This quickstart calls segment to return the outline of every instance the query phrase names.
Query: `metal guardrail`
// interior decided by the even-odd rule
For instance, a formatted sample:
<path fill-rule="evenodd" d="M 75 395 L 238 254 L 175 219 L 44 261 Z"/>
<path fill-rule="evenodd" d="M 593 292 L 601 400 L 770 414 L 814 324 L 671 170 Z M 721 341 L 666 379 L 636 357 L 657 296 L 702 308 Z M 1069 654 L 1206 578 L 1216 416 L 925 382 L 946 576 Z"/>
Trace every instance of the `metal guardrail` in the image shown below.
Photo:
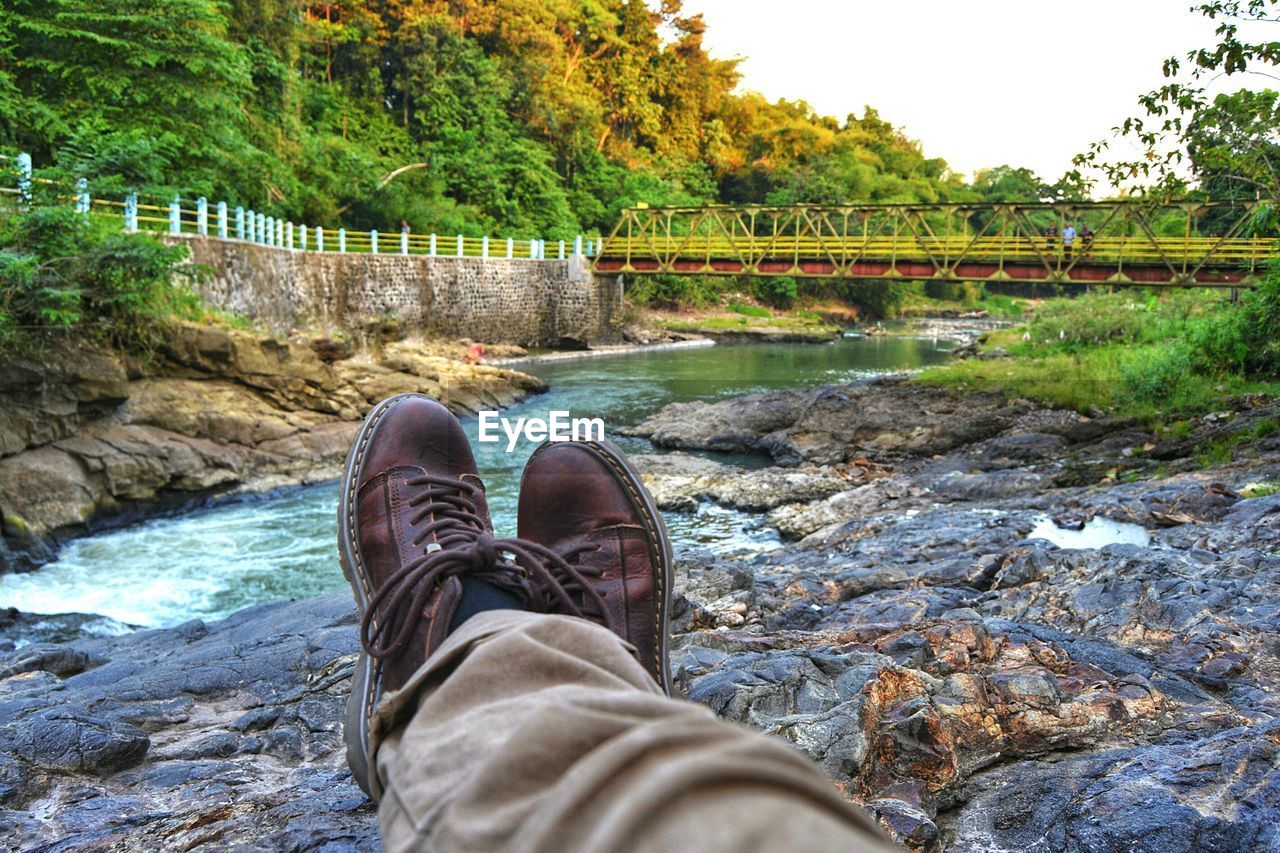
<path fill-rule="evenodd" d="M 154 232 L 176 236 L 190 235 L 239 240 L 276 248 L 298 251 L 546 260 L 567 258 L 570 254 L 593 257 L 603 243 L 598 236 L 579 235 L 571 241 L 537 239 L 476 237 L 415 233 L 399 230 L 386 232 L 327 228 L 292 222 L 239 206 L 233 208 L 222 202 L 211 204 L 203 197 L 188 201 L 192 206 L 185 207 L 181 197 L 154 204 L 143 201 L 137 192 L 120 199 L 94 198 L 82 178 L 74 195 L 62 200 L 74 200 L 77 211 L 92 216 L 120 218 L 125 230 Z M 16 158 L 19 175 L 17 187 L 0 187 L 0 196 L 7 196 L 15 210 L 33 203 L 33 184 L 48 183 L 32 177 L 31 160 L 24 154 Z"/>
<path fill-rule="evenodd" d="M 629 208 L 592 262 L 596 271 L 640 274 L 779 275 L 865 279 L 904 279 L 1084 281 L 1118 283 L 1239 286 L 1251 284 L 1276 252 L 1275 237 L 1242 236 L 1259 212 L 1261 201 L 1131 201 L 1080 203 L 890 205 L 769 207 Z M 1061 232 L 1070 225 L 1079 232 L 1066 244 Z"/>

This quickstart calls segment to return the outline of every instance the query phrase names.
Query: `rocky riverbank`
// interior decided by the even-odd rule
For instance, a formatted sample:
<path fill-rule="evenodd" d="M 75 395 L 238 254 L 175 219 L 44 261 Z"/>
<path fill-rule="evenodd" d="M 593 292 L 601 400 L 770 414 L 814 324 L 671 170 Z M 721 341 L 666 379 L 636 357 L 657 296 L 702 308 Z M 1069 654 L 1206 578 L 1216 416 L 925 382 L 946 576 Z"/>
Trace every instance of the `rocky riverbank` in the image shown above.
<path fill-rule="evenodd" d="M 707 501 L 748 510 L 788 538 L 784 546 L 746 558 L 679 553 L 673 666 L 680 690 L 720 713 L 788 740 L 812 756 L 850 797 L 871 809 L 890 832 L 915 850 L 1261 850 L 1280 848 L 1280 497 L 1264 496 L 1280 478 L 1280 431 L 1259 428 L 1279 414 L 1270 403 L 1200 422 L 1190 435 L 1164 438 L 1135 423 L 1088 417 L 991 395 L 968 395 L 893 381 L 758 395 L 720 403 L 671 405 L 634 430 L 662 447 L 768 453 L 774 466 L 745 470 L 684 453 L 639 459 L 652 492 L 667 512 L 697 512 Z M 252 608 L 219 623 L 24 647 L 0 659 L 0 845 L 57 849 L 185 849 L 203 843 L 251 849 L 376 847 L 376 815 L 346 774 L 340 741 L 341 708 L 357 646 L 353 608 L 344 593 Z M 1065 550 L 1040 537 L 1047 516 L 1072 530 L 1095 516 L 1141 526 L 1145 543 Z M 1206 445 L 1235 447 L 1230 459 L 1201 452 Z"/>
<path fill-rule="evenodd" d="M 10 360 L 0 367 L 0 571 L 30 569 L 50 560 L 65 538 L 222 495 L 335 478 L 361 418 L 371 405 L 391 394 L 413 390 L 439 397 L 459 413 L 501 407 L 546 388 L 544 382 L 523 373 L 464 361 L 469 349 L 463 344 L 395 342 L 372 354 L 355 355 L 330 339 L 290 340 L 214 326 L 184 325 L 170 329 L 160 350 L 144 362 L 99 349 L 71 348 L 50 353 L 41 360 Z M 494 355 L 516 355 L 518 348 L 509 348 Z"/>

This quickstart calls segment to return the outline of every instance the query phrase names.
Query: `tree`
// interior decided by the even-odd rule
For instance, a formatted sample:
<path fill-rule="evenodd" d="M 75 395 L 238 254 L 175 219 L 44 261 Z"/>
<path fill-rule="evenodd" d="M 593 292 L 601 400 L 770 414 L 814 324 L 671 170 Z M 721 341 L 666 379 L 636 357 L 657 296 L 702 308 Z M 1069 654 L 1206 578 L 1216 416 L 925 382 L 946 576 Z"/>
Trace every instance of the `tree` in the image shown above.
<path fill-rule="evenodd" d="M 225 17 L 215 0 L 119 0 L 106 4 L 84 0 L 8 0 L 0 13 L 0 28 L 8 81 L 21 95 L 0 114 L 0 128 L 8 144 L 23 148 L 47 162 L 63 144 L 96 154 L 80 167 L 86 171 L 114 161 L 113 151 L 152 152 L 167 169 L 169 152 L 181 151 L 185 159 L 184 183 L 199 190 L 213 185 L 216 175 L 226 172 L 244 144 L 242 103 L 249 83 L 247 58 L 227 38 Z"/>
<path fill-rule="evenodd" d="M 1184 57 L 1172 56 L 1163 61 L 1165 84 L 1138 97 L 1143 113 L 1126 119 L 1113 133 L 1133 139 L 1141 153 L 1135 158 L 1108 160 L 1109 140 L 1100 140 L 1074 159 L 1078 167 L 1099 167 L 1114 185 L 1129 183 L 1148 184 L 1161 191 L 1182 192 L 1185 182 L 1178 169 L 1190 155 L 1189 149 L 1202 145 L 1202 135 L 1215 121 L 1199 119 L 1220 107 L 1209 99 L 1207 86 L 1218 78 L 1251 75 L 1279 79 L 1273 71 L 1280 62 L 1280 41 L 1249 41 L 1241 38 L 1240 25 L 1247 22 L 1280 23 L 1276 8 L 1280 0 L 1216 0 L 1195 4 L 1189 9 L 1217 22 L 1217 45 L 1190 50 Z M 1238 149 L 1234 156 L 1245 164 L 1231 167 L 1242 173 L 1259 174 L 1259 163 L 1248 150 Z M 1280 190 L 1280 185 L 1269 179 L 1257 188 L 1274 197 Z"/>

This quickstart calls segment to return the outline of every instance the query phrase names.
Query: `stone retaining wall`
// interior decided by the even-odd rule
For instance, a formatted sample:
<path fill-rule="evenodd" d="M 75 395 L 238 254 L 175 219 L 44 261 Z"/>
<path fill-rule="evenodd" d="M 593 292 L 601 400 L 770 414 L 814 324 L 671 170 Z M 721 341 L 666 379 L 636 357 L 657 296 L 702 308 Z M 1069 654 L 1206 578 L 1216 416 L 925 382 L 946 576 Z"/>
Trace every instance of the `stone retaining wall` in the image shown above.
<path fill-rule="evenodd" d="M 310 325 L 334 326 L 360 332 L 394 317 L 408 328 L 446 337 L 465 337 L 487 342 L 537 346 L 582 345 L 618 339 L 622 304 L 622 286 L 616 277 L 594 277 L 583 258 L 541 261 L 388 254 L 349 254 L 291 251 L 235 240 L 185 236 L 166 238 L 189 245 L 192 261 L 212 268 L 213 274 L 198 286 L 204 298 L 223 309 L 253 317 L 273 329 L 284 330 Z"/>

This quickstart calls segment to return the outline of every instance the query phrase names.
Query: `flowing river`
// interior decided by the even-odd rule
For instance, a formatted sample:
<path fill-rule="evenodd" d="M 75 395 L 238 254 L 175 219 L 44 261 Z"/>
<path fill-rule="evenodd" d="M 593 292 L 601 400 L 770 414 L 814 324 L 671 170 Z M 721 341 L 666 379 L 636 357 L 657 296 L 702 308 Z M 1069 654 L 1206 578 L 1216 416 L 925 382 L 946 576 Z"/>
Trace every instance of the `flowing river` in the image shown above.
<path fill-rule="evenodd" d="M 104 616 L 85 628 L 107 632 L 128 630 L 128 626 L 167 627 L 193 618 L 218 619 L 248 605 L 283 598 L 306 597 L 346 586 L 335 555 L 337 484 L 329 483 L 231 500 L 180 516 L 161 518 L 76 540 L 64 547 L 58 560 L 32 573 L 0 575 L 0 605 L 34 613 L 86 613 Z M 635 423 L 670 402 L 715 399 L 757 391 L 851 380 L 885 372 L 913 369 L 945 361 L 954 345 L 942 339 L 896 337 L 846 337 L 832 344 L 755 344 L 643 352 L 539 363 L 516 367 L 548 380 L 552 390 L 505 411 L 504 417 L 547 417 L 550 410 L 569 411 L 573 417 L 602 417 L 609 431 Z M 671 514 L 666 518 L 677 548 L 699 546 L 723 553 L 760 551 L 778 544 L 773 533 L 755 528 L 751 516 L 706 504 L 695 514 Z M 474 444 L 498 535 L 514 535 L 519 474 L 534 446 L 523 442 L 509 455 L 505 443 L 475 443 L 479 426 L 475 417 L 463 421 Z M 646 441 L 614 438 L 629 452 L 654 452 Z M 742 465 L 762 464 L 768 460 L 718 457 Z"/>

